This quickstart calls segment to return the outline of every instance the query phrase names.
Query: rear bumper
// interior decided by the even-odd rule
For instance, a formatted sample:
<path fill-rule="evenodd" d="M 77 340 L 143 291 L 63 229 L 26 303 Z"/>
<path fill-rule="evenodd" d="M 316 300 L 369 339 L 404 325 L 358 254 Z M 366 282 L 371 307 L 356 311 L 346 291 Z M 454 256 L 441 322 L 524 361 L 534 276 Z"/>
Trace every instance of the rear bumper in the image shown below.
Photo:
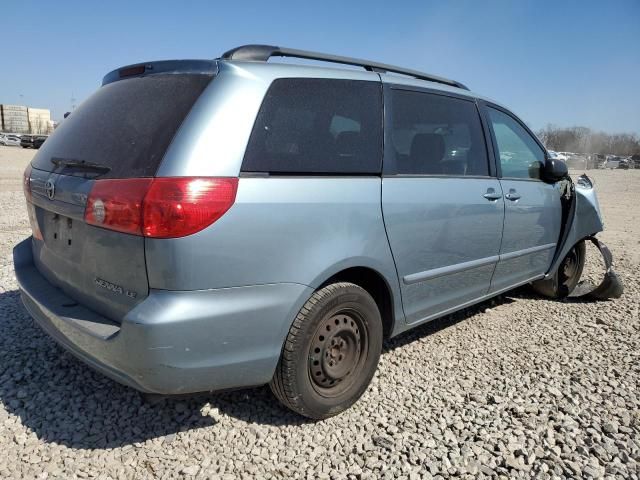
<path fill-rule="evenodd" d="M 175 291 L 151 290 L 148 297 L 125 315 L 119 325 L 80 305 L 46 280 L 35 267 L 31 251 L 31 238 L 14 247 L 14 262 L 16 275 L 25 307 L 42 328 L 63 347 L 92 367 L 118 382 L 147 393 L 176 394 L 244 387 L 267 383 L 272 377 L 288 330 L 296 314 L 312 293 L 312 288 L 301 284 L 284 283 L 195 291 Z"/>

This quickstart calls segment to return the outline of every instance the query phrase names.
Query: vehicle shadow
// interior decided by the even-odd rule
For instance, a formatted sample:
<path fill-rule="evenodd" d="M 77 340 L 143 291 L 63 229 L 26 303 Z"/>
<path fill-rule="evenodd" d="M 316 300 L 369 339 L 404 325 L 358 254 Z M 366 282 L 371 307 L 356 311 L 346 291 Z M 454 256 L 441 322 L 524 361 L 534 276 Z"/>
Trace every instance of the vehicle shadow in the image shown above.
<path fill-rule="evenodd" d="M 88 367 L 56 344 L 30 317 L 22 305 L 18 290 L 0 292 L 0 422 L 6 415 L 1 410 L 19 418 L 19 422 L 33 432 L 41 441 L 57 443 L 71 448 L 102 449 L 132 445 L 152 439 L 170 443 L 178 433 L 216 425 L 225 414 L 251 424 L 286 425 L 304 424 L 310 421 L 286 409 L 273 398 L 268 387 L 222 392 L 149 399 L 133 389 L 120 385 Z"/>
<path fill-rule="evenodd" d="M 396 349 L 404 346 L 420 338 L 426 337 L 464 321 L 477 314 L 482 313 L 489 309 L 502 305 L 513 303 L 515 298 L 520 298 L 522 294 L 517 289 L 508 293 L 508 295 L 500 295 L 450 314 L 436 319 L 414 328 L 386 341 L 383 347 L 383 353 L 389 353 Z M 526 296 L 526 292 L 522 293 Z"/>
<path fill-rule="evenodd" d="M 214 426 L 228 415 L 249 424 L 270 425 L 301 425 L 311 421 L 295 414 L 280 405 L 266 387 L 210 394 L 202 394 L 149 400 L 131 388 L 122 386 L 94 371 L 55 344 L 29 316 L 21 303 L 18 291 L 0 292 L 0 402 L 8 414 L 15 416 L 42 441 L 58 443 L 72 448 L 97 449 L 120 447 L 155 439 L 170 444 L 179 432 Z M 385 342 L 383 354 L 390 354 L 397 348 L 463 321 L 476 314 L 494 306 L 512 302 L 512 298 L 501 296 L 429 323 Z"/>
<path fill-rule="evenodd" d="M 549 299 L 537 293 L 531 288 L 524 286 L 507 293 L 508 297 L 535 300 L 546 300 L 563 303 L 574 304 L 586 304 L 606 302 L 610 302 L 616 299 L 598 298 L 587 295 L 582 296 L 570 297 L 559 299 Z M 596 289 L 594 284 L 589 285 L 590 289 Z"/>

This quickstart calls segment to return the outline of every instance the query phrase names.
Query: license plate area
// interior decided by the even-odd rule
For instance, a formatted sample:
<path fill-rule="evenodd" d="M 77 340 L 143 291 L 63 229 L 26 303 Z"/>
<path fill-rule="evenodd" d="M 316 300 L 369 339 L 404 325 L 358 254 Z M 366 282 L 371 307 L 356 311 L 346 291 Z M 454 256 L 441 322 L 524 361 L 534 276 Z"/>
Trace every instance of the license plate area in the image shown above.
<path fill-rule="evenodd" d="M 74 221 L 73 219 L 59 214 L 58 213 L 46 212 L 44 220 L 45 226 L 43 234 L 45 243 L 47 247 L 55 251 L 59 251 L 71 248 L 73 247 Z"/>

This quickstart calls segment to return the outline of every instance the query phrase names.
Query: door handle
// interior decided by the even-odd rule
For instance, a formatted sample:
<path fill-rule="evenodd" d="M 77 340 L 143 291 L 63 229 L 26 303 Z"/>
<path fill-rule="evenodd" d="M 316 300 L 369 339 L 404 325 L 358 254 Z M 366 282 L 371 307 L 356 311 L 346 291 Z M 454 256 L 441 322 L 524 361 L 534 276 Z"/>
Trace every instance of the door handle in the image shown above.
<path fill-rule="evenodd" d="M 491 201 L 496 201 L 502 197 L 502 195 L 501 194 L 496 192 L 494 188 L 488 188 L 486 193 L 482 196 L 485 198 Z"/>
<path fill-rule="evenodd" d="M 515 189 L 510 189 L 508 193 L 505 196 L 506 199 L 513 201 L 515 201 L 521 198 L 520 194 L 517 193 Z"/>

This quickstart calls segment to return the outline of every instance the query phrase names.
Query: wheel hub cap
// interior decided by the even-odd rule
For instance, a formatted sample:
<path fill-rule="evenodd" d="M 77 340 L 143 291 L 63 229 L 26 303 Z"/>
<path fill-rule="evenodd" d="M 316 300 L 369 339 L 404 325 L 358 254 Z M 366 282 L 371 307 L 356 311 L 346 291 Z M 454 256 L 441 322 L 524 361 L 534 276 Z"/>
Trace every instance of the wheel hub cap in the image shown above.
<path fill-rule="evenodd" d="M 358 320 L 346 313 L 339 313 L 322 319 L 311 345 L 309 366 L 311 379 L 315 385 L 323 389 L 331 389 L 351 375 L 360 361 L 362 348 L 362 333 Z"/>

